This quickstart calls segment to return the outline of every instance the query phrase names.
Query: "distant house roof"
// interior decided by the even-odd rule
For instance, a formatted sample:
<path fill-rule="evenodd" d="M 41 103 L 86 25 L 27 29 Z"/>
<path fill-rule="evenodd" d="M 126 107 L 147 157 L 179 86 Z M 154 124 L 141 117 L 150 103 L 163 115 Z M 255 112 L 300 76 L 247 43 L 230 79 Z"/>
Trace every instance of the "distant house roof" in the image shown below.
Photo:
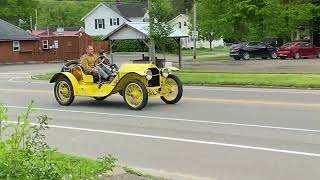
<path fill-rule="evenodd" d="M 6 41 L 23 40 L 38 40 L 38 37 L 34 36 L 33 35 L 18 27 L 5 21 L 1 19 L 0 20 L 0 41 Z"/>
<path fill-rule="evenodd" d="M 113 31 L 111 32 L 102 39 L 107 40 L 119 40 L 138 39 L 144 39 L 148 38 L 149 32 L 149 23 L 143 22 L 126 22 Z M 188 34 L 185 34 L 179 30 L 175 29 L 174 30 L 169 36 L 171 38 L 179 38 L 188 37 Z"/>
<path fill-rule="evenodd" d="M 189 18 L 189 16 L 185 14 L 180 14 L 168 22 L 173 22 L 180 17 L 183 17 L 187 19 Z"/>
<path fill-rule="evenodd" d="M 106 5 L 119 12 L 120 12 L 121 15 L 126 18 L 139 17 L 144 17 L 144 16 L 146 12 L 146 8 L 148 7 L 148 3 L 146 2 L 138 2 L 134 3 L 122 3 L 106 4 Z"/>
<path fill-rule="evenodd" d="M 92 10 L 81 19 L 82 21 L 88 17 L 90 15 L 98 8 L 101 6 L 103 6 L 107 7 L 111 9 L 117 13 L 121 16 L 127 19 L 135 17 L 144 17 L 144 16 L 146 12 L 146 8 L 148 7 L 148 3 L 146 2 L 133 2 L 129 3 L 101 3 L 99 4 Z"/>
<path fill-rule="evenodd" d="M 77 31 L 64 31 L 63 33 L 59 33 L 56 31 L 51 32 L 50 30 L 48 33 L 48 30 L 34 30 L 33 32 L 32 30 L 32 35 L 40 37 L 56 36 L 78 36 L 81 34 L 79 33 L 83 33 L 85 32 Z"/>

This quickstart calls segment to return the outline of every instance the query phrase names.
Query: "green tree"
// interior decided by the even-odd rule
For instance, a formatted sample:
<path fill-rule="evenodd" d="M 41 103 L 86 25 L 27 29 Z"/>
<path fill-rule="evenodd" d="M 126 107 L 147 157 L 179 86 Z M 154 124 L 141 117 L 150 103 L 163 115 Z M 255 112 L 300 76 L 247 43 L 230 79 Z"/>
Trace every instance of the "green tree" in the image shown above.
<path fill-rule="evenodd" d="M 34 11 L 38 4 L 36 0 L 0 0 L 0 18 L 16 25 L 19 25 L 19 19 L 20 19 L 27 22 L 20 27 L 26 28 L 30 28 L 29 22 L 30 16 L 34 15 Z"/>

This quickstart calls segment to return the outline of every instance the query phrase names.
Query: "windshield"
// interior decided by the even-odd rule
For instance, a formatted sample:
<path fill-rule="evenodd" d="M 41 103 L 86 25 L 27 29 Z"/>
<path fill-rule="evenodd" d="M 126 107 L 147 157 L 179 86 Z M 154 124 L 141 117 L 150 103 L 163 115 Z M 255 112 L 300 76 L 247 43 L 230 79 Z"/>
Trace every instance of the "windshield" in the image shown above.
<path fill-rule="evenodd" d="M 293 42 L 289 43 L 287 43 L 282 46 L 283 47 L 290 47 L 295 45 L 295 43 Z"/>

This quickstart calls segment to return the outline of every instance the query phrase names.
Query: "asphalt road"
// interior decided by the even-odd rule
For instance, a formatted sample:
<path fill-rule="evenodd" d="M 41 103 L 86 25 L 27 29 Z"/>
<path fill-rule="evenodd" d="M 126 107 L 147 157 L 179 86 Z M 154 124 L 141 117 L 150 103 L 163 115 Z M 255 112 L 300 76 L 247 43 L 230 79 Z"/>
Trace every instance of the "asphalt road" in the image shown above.
<path fill-rule="evenodd" d="M 319 165 L 320 161 L 320 91 L 299 90 L 225 88 L 193 87 L 186 87 L 183 99 L 178 105 L 166 105 L 159 100 L 151 100 L 146 108 L 140 112 L 128 110 L 120 96 L 114 96 L 103 102 L 97 102 L 92 99 L 84 98 L 77 98 L 72 106 L 68 107 L 59 106 L 56 102 L 53 95 L 53 86 L 44 81 L 33 81 L 28 78 L 30 74 L 60 69 L 61 64 L 39 64 L 37 65 L 18 65 L 0 66 L 0 101 L 9 107 L 9 115 L 13 118 L 23 111 L 27 103 L 32 99 L 36 101 L 37 114 L 46 114 L 53 118 L 50 123 L 51 128 L 48 132 L 48 142 L 53 146 L 64 152 L 95 158 L 108 154 L 112 154 L 119 158 L 121 164 L 125 164 L 153 174 L 178 179 L 254 180 L 313 180 L 320 179 Z"/>

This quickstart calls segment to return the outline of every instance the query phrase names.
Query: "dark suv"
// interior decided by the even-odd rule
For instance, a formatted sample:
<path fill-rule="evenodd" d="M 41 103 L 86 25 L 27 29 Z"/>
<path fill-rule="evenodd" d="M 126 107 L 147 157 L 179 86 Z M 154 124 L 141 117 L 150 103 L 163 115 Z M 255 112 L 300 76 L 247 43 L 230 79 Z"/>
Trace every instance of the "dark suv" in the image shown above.
<path fill-rule="evenodd" d="M 265 59 L 269 58 L 273 59 L 277 59 L 277 49 L 271 46 L 261 42 L 239 42 L 241 43 L 234 44 L 231 46 L 230 51 L 230 56 L 234 58 L 236 60 L 245 59 L 243 60 L 248 60 L 251 58 L 260 58 Z"/>

